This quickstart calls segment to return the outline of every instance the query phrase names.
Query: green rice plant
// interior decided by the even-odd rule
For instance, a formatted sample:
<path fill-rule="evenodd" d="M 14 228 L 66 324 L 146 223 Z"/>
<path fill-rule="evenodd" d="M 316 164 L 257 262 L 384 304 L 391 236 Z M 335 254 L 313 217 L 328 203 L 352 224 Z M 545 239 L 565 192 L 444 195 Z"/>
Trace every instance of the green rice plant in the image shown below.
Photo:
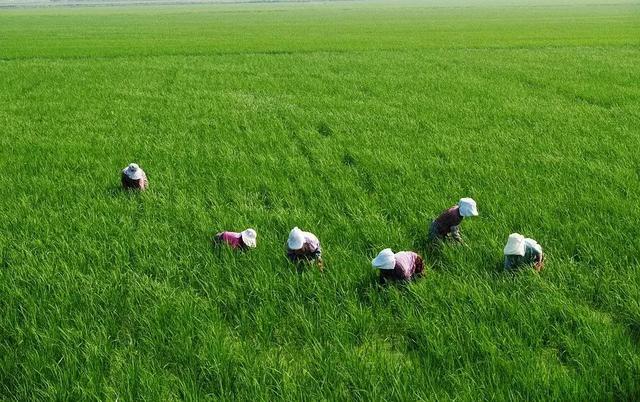
<path fill-rule="evenodd" d="M 427 399 L 637 400 L 640 396 L 640 229 L 640 160 L 640 5 L 634 1 L 485 3 L 472 1 L 455 3 L 363 2 L 17 9 L 0 11 L 0 400 L 138 400 L 213 399 L 412 400 Z M 379 286 L 369 261 L 384 247 L 420 252 L 427 263 L 426 277 L 408 286 Z M 465 245 L 447 245 L 437 252 L 425 247 L 428 222 L 465 195 L 477 200 L 481 217 L 462 222 Z M 535 238 L 548 254 L 545 271 L 503 272 L 502 247 L 512 231 Z M 322 243 L 326 270 L 298 269 L 285 259 L 284 244 L 293 225 L 314 232 Z M 211 246 L 217 231 L 249 228 L 258 230 L 258 248 L 242 254 Z M 146 169 L 150 190 L 140 194 L 120 191 L 120 170 L 133 160 Z"/>

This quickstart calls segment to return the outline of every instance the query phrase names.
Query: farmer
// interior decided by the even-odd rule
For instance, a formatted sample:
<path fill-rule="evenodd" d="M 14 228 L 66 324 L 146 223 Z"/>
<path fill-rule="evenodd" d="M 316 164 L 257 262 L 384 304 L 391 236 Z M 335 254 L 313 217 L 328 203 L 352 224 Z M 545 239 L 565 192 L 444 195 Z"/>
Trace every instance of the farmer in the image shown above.
<path fill-rule="evenodd" d="M 431 223 L 429 234 L 429 238 L 432 240 L 436 239 L 443 240 L 450 238 L 458 242 L 462 242 L 459 226 L 461 223 L 464 217 L 478 216 L 478 212 L 476 202 L 470 198 L 461 198 L 458 204 L 446 210 Z"/>
<path fill-rule="evenodd" d="M 408 251 L 399 252 L 394 254 L 390 247 L 381 251 L 376 258 L 372 260 L 372 266 L 380 270 L 380 282 L 384 284 L 387 280 L 410 281 L 423 274 L 424 269 L 423 260 L 421 256 L 414 252 Z"/>
<path fill-rule="evenodd" d="M 510 270 L 527 265 L 533 265 L 534 269 L 539 272 L 543 269 L 544 263 L 544 255 L 541 246 L 534 240 L 523 236 L 517 233 L 513 233 L 508 238 L 507 244 L 504 249 L 505 260 L 504 261 L 504 266 L 506 270 Z"/>
<path fill-rule="evenodd" d="M 304 261 L 317 262 L 320 270 L 322 271 L 323 267 L 320 242 L 314 234 L 300 230 L 298 227 L 294 227 L 290 233 L 287 242 L 287 255 L 290 260 L 294 262 Z"/>
<path fill-rule="evenodd" d="M 132 163 L 124 169 L 123 168 L 121 179 L 122 185 L 124 189 L 129 189 L 144 190 L 148 188 L 148 181 L 145 173 L 136 163 Z"/>
<path fill-rule="evenodd" d="M 236 232 L 224 231 L 216 234 L 214 239 L 217 243 L 226 244 L 233 249 L 240 249 L 255 248 L 257 245 L 257 232 L 253 229 L 249 228 L 241 232 Z"/>

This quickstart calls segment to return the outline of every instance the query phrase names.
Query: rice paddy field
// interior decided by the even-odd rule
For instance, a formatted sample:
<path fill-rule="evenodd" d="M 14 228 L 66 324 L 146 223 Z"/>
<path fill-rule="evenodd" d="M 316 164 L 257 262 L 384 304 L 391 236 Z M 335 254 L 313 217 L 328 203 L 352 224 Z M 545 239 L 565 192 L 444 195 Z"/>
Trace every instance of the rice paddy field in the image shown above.
<path fill-rule="evenodd" d="M 640 3 L 633 1 L 514 2 L 349 2 L 0 9 L 0 400 L 640 400 L 640 154 Z M 481 216 L 462 222 L 464 245 L 430 249 L 425 244 L 429 221 L 463 196 L 476 199 Z M 413 284 L 380 286 L 370 260 L 383 248 L 418 251 L 425 258 L 427 275 Z M 502 247 L 512 231 L 537 239 L 547 254 L 545 270 L 504 273 Z M 293 225 L 314 232 L 322 241 L 325 269 L 297 268 L 285 259 L 284 244 Z M 259 247 L 245 254 L 211 246 L 216 231 L 256 228 Z M 141 195 L 120 190 L 120 170 L 135 160 L 147 171 L 151 188 Z"/>

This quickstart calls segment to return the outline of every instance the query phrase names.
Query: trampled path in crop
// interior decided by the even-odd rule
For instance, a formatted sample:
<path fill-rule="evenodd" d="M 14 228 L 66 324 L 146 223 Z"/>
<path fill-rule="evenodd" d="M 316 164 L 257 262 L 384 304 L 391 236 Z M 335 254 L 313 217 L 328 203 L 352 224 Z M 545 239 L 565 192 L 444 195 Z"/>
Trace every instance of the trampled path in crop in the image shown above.
<path fill-rule="evenodd" d="M 515 2 L 486 3 L 360 2 L 22 9 L 0 11 L 0 399 L 151 399 L 352 399 L 375 400 L 457 399 L 631 400 L 640 398 L 640 229 L 640 159 L 640 4 L 631 1 Z M 424 246 L 430 220 L 465 195 L 477 200 L 481 217 L 462 222 L 465 244 L 431 252 Z M 408 286 L 379 286 L 369 260 L 385 247 L 417 251 L 426 258 L 427 275 Z M 526 269 L 514 275 L 502 271 L 502 247 L 512 231 L 537 239 L 549 258 L 541 275 Z M 293 225 L 316 233 L 322 242 L 326 270 L 296 270 L 284 257 L 284 242 Z M 248 226 L 258 230 L 258 248 L 245 254 L 211 247 L 211 238 L 218 230 L 242 230 Z M 119 171 L 135 160 L 149 175 L 150 190 L 134 195 L 119 190 Z"/>

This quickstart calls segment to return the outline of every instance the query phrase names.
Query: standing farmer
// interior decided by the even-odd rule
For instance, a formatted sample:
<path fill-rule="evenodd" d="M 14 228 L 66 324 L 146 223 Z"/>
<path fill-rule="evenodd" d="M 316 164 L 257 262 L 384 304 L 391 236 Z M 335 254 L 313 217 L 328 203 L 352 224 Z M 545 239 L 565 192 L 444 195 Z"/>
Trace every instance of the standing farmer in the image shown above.
<path fill-rule="evenodd" d="M 458 242 L 462 242 L 459 225 L 460 225 L 464 217 L 471 217 L 479 215 L 476 203 L 472 198 L 461 198 L 458 204 L 448 209 L 439 215 L 431 224 L 429 232 L 429 238 L 432 240 L 438 239 L 443 240 L 450 238 Z"/>
<path fill-rule="evenodd" d="M 123 188 L 126 189 L 144 190 L 148 188 L 148 181 L 145 173 L 136 163 L 132 163 L 122 171 L 121 180 Z"/>
<path fill-rule="evenodd" d="M 372 260 L 372 266 L 380 270 L 380 282 L 384 284 L 387 280 L 406 281 L 410 281 L 423 274 L 424 268 L 423 258 L 415 252 L 407 251 L 402 251 L 394 254 L 390 247 L 381 251 L 376 258 Z"/>
<path fill-rule="evenodd" d="M 310 262 L 317 262 L 318 266 L 321 271 L 323 270 L 322 252 L 319 240 L 313 233 L 302 231 L 298 227 L 294 227 L 290 233 L 287 242 L 287 257 L 293 262 L 307 261 Z"/>

